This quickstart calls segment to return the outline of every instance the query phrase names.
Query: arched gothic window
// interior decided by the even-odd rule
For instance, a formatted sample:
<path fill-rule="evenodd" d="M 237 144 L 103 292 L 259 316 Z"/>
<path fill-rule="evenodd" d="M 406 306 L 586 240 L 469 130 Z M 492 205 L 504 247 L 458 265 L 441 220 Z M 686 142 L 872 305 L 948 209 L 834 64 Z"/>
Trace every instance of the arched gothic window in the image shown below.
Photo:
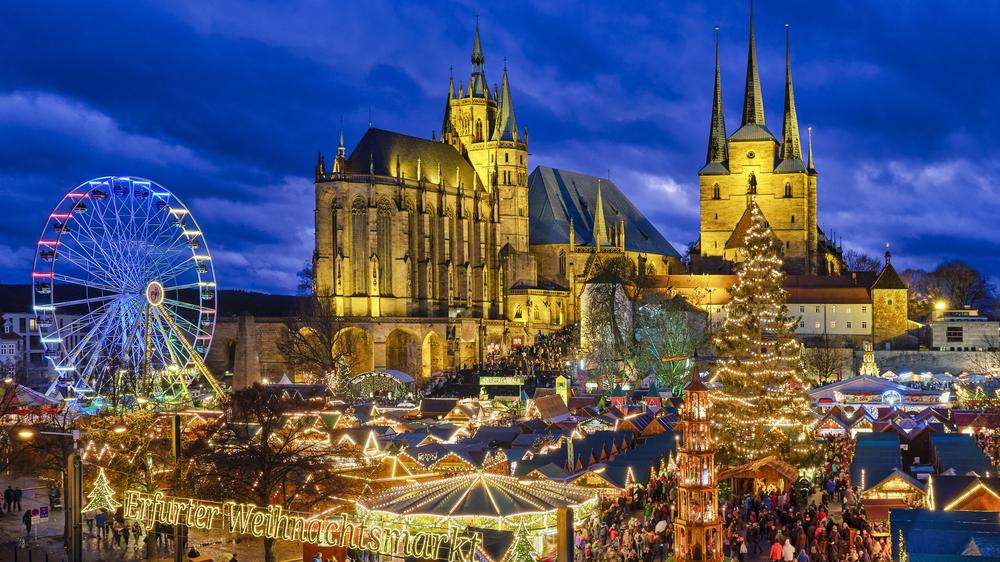
<path fill-rule="evenodd" d="M 358 197 L 352 205 L 351 214 L 351 256 L 353 287 L 354 294 L 365 294 L 367 286 L 368 242 L 368 225 L 367 206 L 362 199 Z"/>
<path fill-rule="evenodd" d="M 387 200 L 383 199 L 378 202 L 377 224 L 380 294 L 392 295 L 392 217 L 393 211 L 391 203 Z"/>

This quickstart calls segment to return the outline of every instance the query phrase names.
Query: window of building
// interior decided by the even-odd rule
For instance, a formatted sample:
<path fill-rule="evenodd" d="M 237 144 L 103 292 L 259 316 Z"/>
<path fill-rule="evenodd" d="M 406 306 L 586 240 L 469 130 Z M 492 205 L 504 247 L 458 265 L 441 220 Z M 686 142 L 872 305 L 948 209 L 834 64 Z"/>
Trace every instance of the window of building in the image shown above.
<path fill-rule="evenodd" d="M 718 213 L 715 213 L 714 215 L 714 219 L 717 220 L 718 220 Z"/>
<path fill-rule="evenodd" d="M 790 183 L 786 183 L 784 187 L 784 197 L 788 198 L 792 197 L 792 189 Z"/>
<path fill-rule="evenodd" d="M 861 324 L 862 329 L 867 329 L 867 323 L 866 321 L 862 321 L 862 326 Z"/>
<path fill-rule="evenodd" d="M 868 312 L 867 311 L 867 306 L 862 306 L 861 308 L 861 312 L 864 313 Z"/>
<path fill-rule="evenodd" d="M 816 305 L 818 306 L 815 306 L 815 313 L 820 313 L 820 306 Z"/>
<path fill-rule="evenodd" d="M 505 163 L 509 163 L 509 153 L 505 153 Z"/>
<path fill-rule="evenodd" d="M 713 199 L 721 199 L 721 193 L 720 188 L 718 184 L 713 185 Z"/>
<path fill-rule="evenodd" d="M 799 327 L 802 328 L 806 327 L 805 326 L 805 321 L 800 321 L 799 323 Z"/>
<path fill-rule="evenodd" d="M 799 308 L 799 312 L 802 313 L 804 313 L 805 309 L 804 305 L 801 305 Z"/>
<path fill-rule="evenodd" d="M 835 329 L 837 326 L 836 321 L 834 320 L 832 321 L 831 322 L 831 329 Z"/>
<path fill-rule="evenodd" d="M 836 313 L 837 312 L 836 307 L 836 305 L 832 305 L 831 310 L 832 313 Z"/>
<path fill-rule="evenodd" d="M 851 307 L 846 307 L 845 312 L 849 314 L 853 311 L 852 310 Z"/>
<path fill-rule="evenodd" d="M 963 326 L 948 326 L 946 329 L 946 341 L 950 343 L 963 343 Z"/>
<path fill-rule="evenodd" d="M 847 329 L 851 329 L 852 327 L 852 323 L 851 321 L 847 321 L 846 323 L 846 327 Z"/>
<path fill-rule="evenodd" d="M 795 217 L 796 216 L 792 215 L 790 217 L 790 221 L 793 225 L 795 222 Z"/>
<path fill-rule="evenodd" d="M 821 329 L 820 328 L 820 322 L 818 321 L 816 321 L 814 325 L 814 328 L 817 330 Z"/>
<path fill-rule="evenodd" d="M 893 303 L 892 299 L 888 299 L 887 302 L 887 304 L 891 306 Z"/>

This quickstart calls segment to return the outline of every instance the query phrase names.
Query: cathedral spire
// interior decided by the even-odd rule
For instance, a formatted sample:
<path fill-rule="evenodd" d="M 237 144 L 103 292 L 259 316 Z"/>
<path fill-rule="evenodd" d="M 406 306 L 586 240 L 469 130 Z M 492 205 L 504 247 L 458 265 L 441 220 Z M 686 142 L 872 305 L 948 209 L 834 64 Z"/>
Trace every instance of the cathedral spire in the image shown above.
<path fill-rule="evenodd" d="M 594 217 L 593 235 L 595 247 L 599 249 L 601 245 L 609 245 L 608 230 L 604 215 L 603 202 L 601 188 L 601 179 L 598 180 Z"/>
<path fill-rule="evenodd" d="M 518 129 L 510 91 L 507 69 L 505 64 L 498 102 L 497 118 L 492 140 L 495 141 L 519 141 L 519 133 Z"/>
<path fill-rule="evenodd" d="M 812 131 L 812 127 L 807 127 L 808 137 L 808 153 L 807 170 L 814 171 L 813 158 Z"/>
<path fill-rule="evenodd" d="M 471 56 L 472 72 L 470 79 L 469 93 L 470 97 L 489 98 L 488 84 L 485 77 L 484 64 L 485 60 L 482 49 L 479 28 L 479 18 L 477 14 L 476 21 L 474 43 Z"/>
<path fill-rule="evenodd" d="M 765 121 L 756 53 L 755 36 L 753 18 L 753 5 L 750 1 L 750 24 L 747 71 L 744 102 L 741 126 L 750 124 L 765 125 Z"/>
<path fill-rule="evenodd" d="M 801 145 L 795 105 L 791 70 L 790 55 L 789 25 L 786 21 L 785 27 L 786 31 L 786 77 L 784 103 L 784 115 L 780 154 L 781 160 L 801 160 L 802 156 Z"/>
<path fill-rule="evenodd" d="M 451 128 L 451 123 L 450 110 L 453 99 L 457 99 L 458 95 L 455 90 L 453 75 L 453 67 L 448 68 L 450 72 L 449 84 L 446 99 L 446 103 L 441 131 L 441 142 L 448 142 L 447 138 Z"/>
<path fill-rule="evenodd" d="M 722 102 L 721 76 L 719 54 L 719 27 L 716 25 L 715 64 L 715 72 L 714 89 L 708 148 L 706 164 L 718 163 L 723 164 L 728 161 L 728 150 Z"/>

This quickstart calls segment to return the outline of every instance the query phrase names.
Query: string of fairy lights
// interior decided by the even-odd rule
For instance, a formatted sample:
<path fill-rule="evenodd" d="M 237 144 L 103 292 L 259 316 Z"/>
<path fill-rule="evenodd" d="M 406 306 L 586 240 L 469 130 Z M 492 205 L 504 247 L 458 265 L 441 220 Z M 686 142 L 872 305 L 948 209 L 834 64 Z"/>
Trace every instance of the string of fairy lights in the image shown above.
<path fill-rule="evenodd" d="M 751 200 L 749 207 L 751 223 L 746 233 L 743 260 L 737 267 L 737 280 L 730 290 L 732 296 L 723 325 L 712 339 L 718 354 L 726 358 L 719 361 L 714 381 L 720 383 L 719 391 L 712 393 L 717 411 L 713 421 L 721 456 L 731 463 L 742 463 L 779 451 L 789 458 L 806 458 L 815 453 L 816 446 L 811 436 L 813 423 L 801 357 L 801 346 L 794 332 L 795 320 L 787 316 L 785 310 L 786 293 L 782 287 L 784 276 L 777 240 L 755 201 Z"/>

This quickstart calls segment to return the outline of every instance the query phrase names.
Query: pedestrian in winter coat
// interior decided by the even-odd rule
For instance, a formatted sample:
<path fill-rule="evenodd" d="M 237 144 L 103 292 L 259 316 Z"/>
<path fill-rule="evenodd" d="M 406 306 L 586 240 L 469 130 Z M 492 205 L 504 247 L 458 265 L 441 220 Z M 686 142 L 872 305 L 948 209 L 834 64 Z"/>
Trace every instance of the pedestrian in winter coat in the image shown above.
<path fill-rule="evenodd" d="M 26 535 L 30 535 L 32 524 L 32 519 L 30 510 L 26 510 L 23 515 L 22 520 L 25 526 L 26 530 Z"/>
<path fill-rule="evenodd" d="M 783 549 L 781 544 L 776 539 L 770 550 L 769 559 L 773 562 L 781 562 L 783 558 Z"/>
<path fill-rule="evenodd" d="M 795 554 L 795 547 L 791 545 L 790 539 L 786 538 L 784 544 L 782 548 L 782 558 L 784 562 L 792 562 L 794 558 Z"/>

